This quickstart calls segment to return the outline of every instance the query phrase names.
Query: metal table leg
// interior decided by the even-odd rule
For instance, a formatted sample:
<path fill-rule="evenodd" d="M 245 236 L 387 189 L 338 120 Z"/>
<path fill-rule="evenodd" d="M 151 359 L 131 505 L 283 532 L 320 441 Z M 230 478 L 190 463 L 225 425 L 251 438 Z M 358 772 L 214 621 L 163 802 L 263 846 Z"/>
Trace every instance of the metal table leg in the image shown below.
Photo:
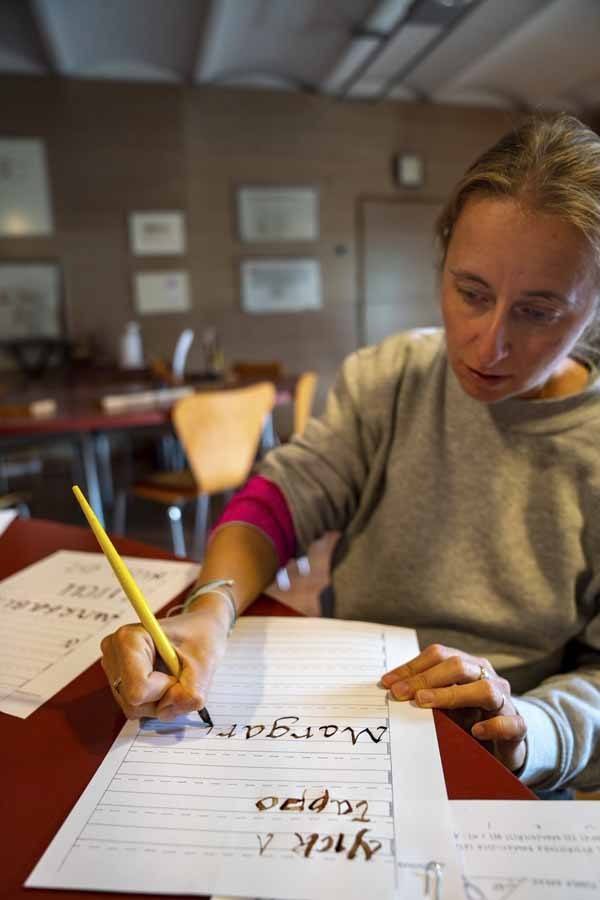
<path fill-rule="evenodd" d="M 97 432 L 94 437 L 95 449 L 98 473 L 100 481 L 100 487 L 105 504 L 112 505 L 114 501 L 114 490 L 111 460 L 111 447 L 108 435 L 104 432 Z"/>
<path fill-rule="evenodd" d="M 87 493 L 87 498 L 102 526 L 105 526 L 104 512 L 101 492 L 94 438 L 91 434 L 83 432 L 79 434 L 79 440 L 81 456 L 86 483 Z"/>

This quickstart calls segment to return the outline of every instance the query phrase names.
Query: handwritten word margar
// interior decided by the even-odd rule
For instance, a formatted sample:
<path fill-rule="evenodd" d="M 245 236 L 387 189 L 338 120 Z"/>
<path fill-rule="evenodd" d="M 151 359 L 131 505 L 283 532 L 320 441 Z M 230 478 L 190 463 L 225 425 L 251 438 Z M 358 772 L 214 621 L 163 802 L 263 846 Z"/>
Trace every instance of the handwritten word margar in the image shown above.
<path fill-rule="evenodd" d="M 277 739 L 289 736 L 291 738 L 297 740 L 309 740 L 314 737 L 330 739 L 339 734 L 348 733 L 353 746 L 357 744 L 362 735 L 377 745 L 389 728 L 383 725 L 372 730 L 368 728 L 357 729 L 348 725 L 329 724 L 317 726 L 308 725 L 301 734 L 291 729 L 301 720 L 296 716 L 279 716 L 270 725 L 256 724 L 239 725 L 236 723 L 231 725 L 228 730 L 218 732 L 212 725 L 205 732 L 208 737 L 213 731 L 213 736 L 219 738 L 231 738 L 235 736 L 242 736 L 247 740 L 261 736 L 265 738 Z M 281 723 L 288 721 L 289 725 Z M 379 733 L 374 735 L 374 731 Z"/>

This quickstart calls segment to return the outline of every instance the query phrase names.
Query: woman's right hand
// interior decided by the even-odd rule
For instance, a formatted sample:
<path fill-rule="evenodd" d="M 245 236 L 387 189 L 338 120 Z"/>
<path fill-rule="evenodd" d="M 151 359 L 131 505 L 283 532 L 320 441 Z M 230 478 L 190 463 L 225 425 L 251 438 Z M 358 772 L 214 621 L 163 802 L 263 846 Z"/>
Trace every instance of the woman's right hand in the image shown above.
<path fill-rule="evenodd" d="M 216 668 L 225 651 L 229 626 L 229 614 L 220 598 L 207 595 L 190 612 L 160 620 L 161 626 L 176 650 L 181 662 L 181 671 L 178 679 L 165 672 L 152 640 L 147 631 L 139 624 L 126 625 L 102 640 L 102 664 L 114 696 L 129 720 L 152 716 L 167 722 L 178 715 L 205 708 L 208 690 Z"/>

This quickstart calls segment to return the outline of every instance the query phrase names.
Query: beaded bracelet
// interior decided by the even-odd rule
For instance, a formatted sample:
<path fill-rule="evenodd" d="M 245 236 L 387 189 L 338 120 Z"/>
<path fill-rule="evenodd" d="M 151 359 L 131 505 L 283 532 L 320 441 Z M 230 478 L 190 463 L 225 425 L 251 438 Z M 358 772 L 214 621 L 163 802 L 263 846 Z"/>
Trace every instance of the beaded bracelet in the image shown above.
<path fill-rule="evenodd" d="M 218 595 L 227 600 L 230 606 L 231 619 L 229 629 L 229 634 L 237 621 L 237 609 L 233 593 L 231 589 L 234 585 L 234 580 L 230 579 L 219 579 L 195 587 L 191 593 L 186 598 L 183 604 L 182 613 L 188 612 L 190 604 L 203 594 L 213 593 Z"/>

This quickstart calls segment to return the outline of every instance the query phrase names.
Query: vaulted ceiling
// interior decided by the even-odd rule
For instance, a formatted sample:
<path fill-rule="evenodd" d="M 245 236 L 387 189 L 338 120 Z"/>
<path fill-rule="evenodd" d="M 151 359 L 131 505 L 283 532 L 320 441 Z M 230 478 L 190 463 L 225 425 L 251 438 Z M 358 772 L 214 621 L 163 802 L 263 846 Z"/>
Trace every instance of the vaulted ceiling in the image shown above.
<path fill-rule="evenodd" d="M 600 108 L 600 0 L 0 0 L 0 74 L 45 75 L 55 77 L 264 87 L 269 89 L 304 90 L 341 97 L 375 100 L 385 98 L 504 107 L 514 109 L 564 109 L 579 113 Z"/>

